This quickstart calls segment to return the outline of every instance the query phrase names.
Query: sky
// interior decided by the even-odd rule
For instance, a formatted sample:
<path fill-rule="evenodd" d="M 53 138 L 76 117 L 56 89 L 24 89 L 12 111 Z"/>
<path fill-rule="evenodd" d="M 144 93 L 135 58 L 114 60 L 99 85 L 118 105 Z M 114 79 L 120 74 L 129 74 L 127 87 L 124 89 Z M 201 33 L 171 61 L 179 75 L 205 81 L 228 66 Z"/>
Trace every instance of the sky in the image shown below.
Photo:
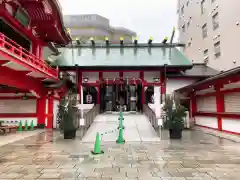
<path fill-rule="evenodd" d="M 110 19 L 110 24 L 113 26 L 117 26 L 124 27 L 136 32 L 138 34 L 138 38 L 140 42 L 147 42 L 150 36 L 152 36 L 154 42 L 161 42 L 164 37 L 167 36 L 170 38 L 173 26 L 177 26 L 177 0 L 127 0 L 69 0 L 59 0 L 62 7 L 63 13 L 65 15 L 88 14 L 98 14 L 107 18 Z M 178 33 L 176 33 L 175 39 L 176 41 L 178 37 Z"/>

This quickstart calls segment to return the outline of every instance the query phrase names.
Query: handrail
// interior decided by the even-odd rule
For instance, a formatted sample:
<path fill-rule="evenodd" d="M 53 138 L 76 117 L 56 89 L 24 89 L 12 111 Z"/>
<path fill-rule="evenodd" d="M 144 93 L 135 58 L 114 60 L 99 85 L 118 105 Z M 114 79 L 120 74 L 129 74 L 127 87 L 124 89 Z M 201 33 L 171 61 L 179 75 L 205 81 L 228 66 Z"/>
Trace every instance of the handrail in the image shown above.
<path fill-rule="evenodd" d="M 98 104 L 97 104 L 95 105 L 94 105 L 92 109 L 91 109 L 85 114 L 84 118 L 86 121 L 85 120 L 86 124 L 85 122 L 85 127 L 89 128 L 93 122 L 95 118 L 99 113 L 100 108 Z"/>
<path fill-rule="evenodd" d="M 98 105 L 94 105 L 94 107 L 87 112 L 84 116 L 85 124 L 83 126 L 79 126 L 79 132 L 81 132 L 77 135 L 80 135 L 81 140 L 82 139 L 88 130 L 89 128 L 92 124 L 95 118 L 99 113 L 100 109 L 100 106 Z M 80 115 L 79 118 L 80 120 Z"/>
<path fill-rule="evenodd" d="M 11 39 L 6 36 L 2 33 L 0 33 L 0 47 L 4 48 L 11 51 L 14 55 L 22 57 L 19 60 L 26 63 L 35 69 L 36 69 L 54 78 L 54 79 L 58 79 L 58 70 L 53 68 L 49 65 L 43 60 L 42 60 L 33 54 L 22 47 Z"/>
<path fill-rule="evenodd" d="M 157 130 L 159 128 L 158 121 L 156 117 L 156 115 L 154 111 L 147 105 L 145 105 L 147 104 L 143 105 L 143 110 L 144 114 L 148 117 L 150 122 L 155 130 Z"/>

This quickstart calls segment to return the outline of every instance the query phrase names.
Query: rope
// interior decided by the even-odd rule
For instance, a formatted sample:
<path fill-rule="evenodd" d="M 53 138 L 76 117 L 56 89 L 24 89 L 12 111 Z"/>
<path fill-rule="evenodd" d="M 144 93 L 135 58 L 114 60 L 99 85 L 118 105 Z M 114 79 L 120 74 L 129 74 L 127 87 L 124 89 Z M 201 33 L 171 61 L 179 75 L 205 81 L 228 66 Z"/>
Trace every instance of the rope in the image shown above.
<path fill-rule="evenodd" d="M 117 129 L 112 129 L 114 130 L 107 131 L 100 134 L 101 138 L 102 141 L 104 135 L 110 134 L 115 132 L 119 130 Z"/>

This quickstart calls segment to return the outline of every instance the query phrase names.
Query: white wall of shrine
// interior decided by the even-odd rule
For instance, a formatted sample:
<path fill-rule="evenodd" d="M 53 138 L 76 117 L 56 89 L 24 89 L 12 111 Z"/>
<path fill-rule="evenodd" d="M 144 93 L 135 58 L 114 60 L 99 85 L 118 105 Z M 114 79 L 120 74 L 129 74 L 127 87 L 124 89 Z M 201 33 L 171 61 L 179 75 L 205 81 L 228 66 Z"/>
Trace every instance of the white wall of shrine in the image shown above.
<path fill-rule="evenodd" d="M 26 120 L 29 126 L 33 120 L 33 125 L 37 125 L 37 114 L 36 116 L 37 110 L 37 100 L 35 99 L 21 100 L 23 99 L 1 99 L 1 97 L 20 97 L 24 95 L 25 94 L 18 93 L 20 94 L 8 93 L 0 93 L 0 121 L 3 121 L 3 125 L 18 125 L 21 120 L 24 126 Z"/>
<path fill-rule="evenodd" d="M 172 94 L 174 91 L 175 90 L 189 85 L 195 82 L 197 80 L 193 79 L 178 79 L 170 78 L 172 79 L 168 79 L 166 85 L 166 94 Z"/>

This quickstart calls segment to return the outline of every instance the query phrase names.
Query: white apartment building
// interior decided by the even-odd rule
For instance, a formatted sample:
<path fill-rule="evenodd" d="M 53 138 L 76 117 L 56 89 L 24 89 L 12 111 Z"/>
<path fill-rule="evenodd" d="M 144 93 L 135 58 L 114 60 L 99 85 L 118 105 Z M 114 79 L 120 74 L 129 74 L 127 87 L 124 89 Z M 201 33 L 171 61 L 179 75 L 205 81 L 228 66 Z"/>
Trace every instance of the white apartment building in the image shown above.
<path fill-rule="evenodd" d="M 240 55 L 239 57 L 240 48 L 240 0 L 178 0 L 178 12 L 179 18 L 178 22 L 179 34 L 179 41 L 184 43 L 187 45 L 183 50 L 185 55 L 195 63 L 206 63 L 207 65 L 220 71 L 223 71 L 234 68 L 240 65 Z"/>

